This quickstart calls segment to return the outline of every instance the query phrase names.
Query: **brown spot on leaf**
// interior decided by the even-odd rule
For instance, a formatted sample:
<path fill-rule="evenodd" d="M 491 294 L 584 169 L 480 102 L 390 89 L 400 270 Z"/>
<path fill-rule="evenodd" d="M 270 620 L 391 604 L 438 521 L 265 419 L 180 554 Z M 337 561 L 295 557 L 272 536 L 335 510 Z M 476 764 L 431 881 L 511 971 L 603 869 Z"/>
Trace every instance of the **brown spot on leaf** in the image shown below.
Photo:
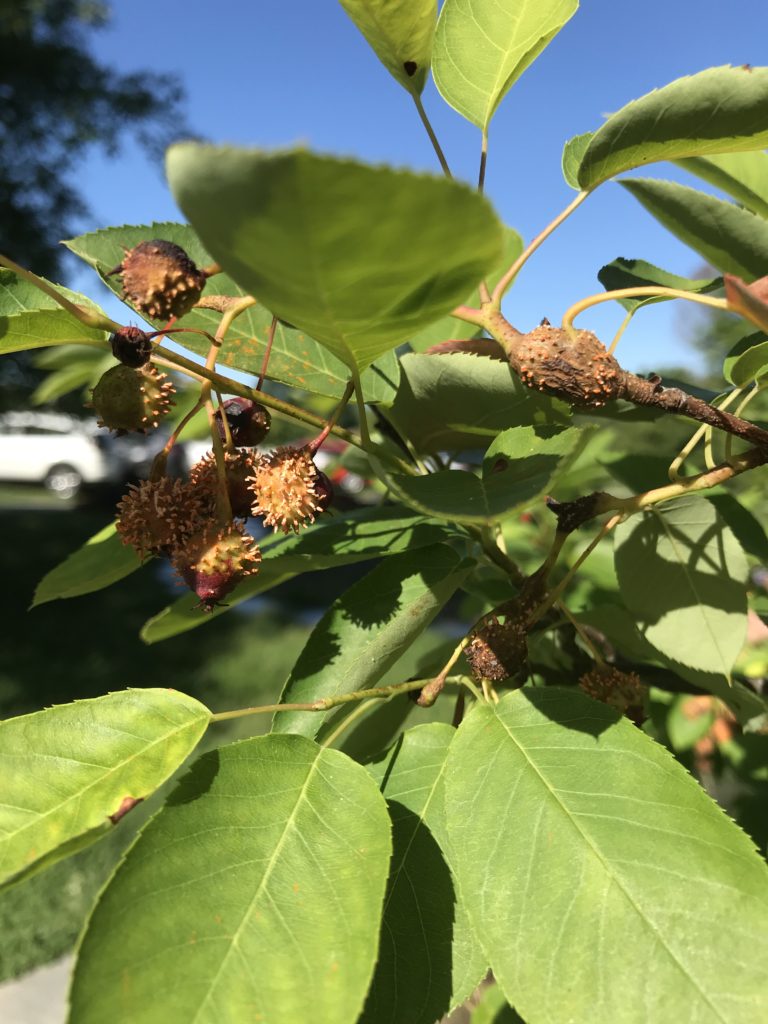
<path fill-rule="evenodd" d="M 403 65 L 405 71 L 408 76 L 411 77 L 415 74 L 418 69 L 418 64 L 413 61 L 406 61 Z"/>
<path fill-rule="evenodd" d="M 130 811 L 136 806 L 143 801 L 143 798 L 134 798 L 126 795 L 121 802 L 116 812 L 108 816 L 114 826 Z"/>

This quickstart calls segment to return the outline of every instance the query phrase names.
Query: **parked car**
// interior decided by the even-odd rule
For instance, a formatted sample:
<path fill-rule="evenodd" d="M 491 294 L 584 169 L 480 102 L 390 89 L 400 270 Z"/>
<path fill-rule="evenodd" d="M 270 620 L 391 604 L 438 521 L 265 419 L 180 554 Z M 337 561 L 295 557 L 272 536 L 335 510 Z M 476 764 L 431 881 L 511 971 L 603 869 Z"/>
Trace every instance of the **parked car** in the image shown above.
<path fill-rule="evenodd" d="M 64 414 L 20 411 L 0 414 L 0 481 L 14 482 L 41 483 L 56 497 L 67 500 L 78 494 L 86 484 L 119 484 L 127 475 L 123 459 L 114 455 L 110 436 L 89 423 Z"/>

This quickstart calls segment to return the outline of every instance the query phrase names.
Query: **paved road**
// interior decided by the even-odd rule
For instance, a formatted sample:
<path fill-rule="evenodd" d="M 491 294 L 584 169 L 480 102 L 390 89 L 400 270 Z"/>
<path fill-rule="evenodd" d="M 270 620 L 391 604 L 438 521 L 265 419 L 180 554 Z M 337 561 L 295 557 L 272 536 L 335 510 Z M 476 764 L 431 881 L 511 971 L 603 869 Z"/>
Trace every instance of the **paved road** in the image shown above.
<path fill-rule="evenodd" d="M 17 980 L 0 985 L 0 1021 L 4 1024 L 64 1024 L 66 1017 L 66 998 L 72 962 L 72 957 L 66 957 L 50 965 L 40 968 Z"/>

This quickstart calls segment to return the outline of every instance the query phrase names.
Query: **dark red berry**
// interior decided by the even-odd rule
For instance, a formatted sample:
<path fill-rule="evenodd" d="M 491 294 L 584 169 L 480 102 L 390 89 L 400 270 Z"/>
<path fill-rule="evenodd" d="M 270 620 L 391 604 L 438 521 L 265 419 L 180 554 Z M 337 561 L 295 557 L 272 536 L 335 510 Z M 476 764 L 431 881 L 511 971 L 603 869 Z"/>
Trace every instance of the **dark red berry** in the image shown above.
<path fill-rule="evenodd" d="M 248 399 L 238 397 L 227 400 L 222 404 L 222 408 L 226 414 L 232 440 L 236 447 L 252 447 L 258 445 L 266 438 L 271 426 L 271 416 L 267 408 L 261 404 Z M 222 409 L 216 411 L 217 425 L 222 441 L 226 443 L 226 435 L 222 418 Z"/>
<path fill-rule="evenodd" d="M 149 335 L 137 327 L 122 327 L 118 332 L 113 333 L 109 339 L 114 357 L 124 365 L 134 369 L 138 369 L 150 360 L 152 352 L 152 342 Z"/>

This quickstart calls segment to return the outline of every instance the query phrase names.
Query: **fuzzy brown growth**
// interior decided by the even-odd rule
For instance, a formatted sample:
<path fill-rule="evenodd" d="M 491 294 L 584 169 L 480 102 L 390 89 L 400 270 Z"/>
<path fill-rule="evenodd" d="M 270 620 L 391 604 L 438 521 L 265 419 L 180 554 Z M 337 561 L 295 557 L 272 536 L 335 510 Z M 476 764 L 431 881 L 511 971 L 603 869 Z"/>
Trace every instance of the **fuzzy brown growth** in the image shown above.
<path fill-rule="evenodd" d="M 579 686 L 587 695 L 614 708 L 623 714 L 627 714 L 632 709 L 642 709 L 648 689 L 635 672 L 624 672 L 611 665 L 595 666 L 579 679 Z"/>
<path fill-rule="evenodd" d="M 624 381 L 624 372 L 617 361 L 591 331 L 576 331 L 574 339 L 564 330 L 545 324 L 516 339 L 510 355 L 510 363 L 522 382 L 529 387 L 545 392 L 577 406 L 598 408 L 621 395 Z"/>
<path fill-rule="evenodd" d="M 271 425 L 271 416 L 267 408 L 262 404 L 243 398 L 238 397 L 226 400 L 216 414 L 217 424 L 222 441 L 226 443 L 227 439 L 222 420 L 222 410 L 226 415 L 233 444 L 237 447 L 251 447 L 261 444 L 269 432 Z"/>
<path fill-rule="evenodd" d="M 464 652 L 476 679 L 497 682 L 517 675 L 526 669 L 528 655 L 526 630 L 524 624 L 520 619 L 510 618 L 504 624 L 494 617 L 474 633 Z"/>
<path fill-rule="evenodd" d="M 247 481 L 255 469 L 255 458 L 245 450 L 235 452 L 225 452 L 224 456 L 225 474 L 228 494 L 233 516 L 245 518 L 249 515 L 253 497 Z M 219 478 L 215 456 L 211 451 L 190 468 L 189 480 L 197 489 L 215 496 Z"/>
<path fill-rule="evenodd" d="M 127 252 L 121 264 L 109 273 L 122 275 L 123 297 L 143 313 L 154 319 L 167 320 L 184 316 L 199 300 L 206 281 L 206 274 L 199 269 L 180 246 L 164 240 L 157 239 L 140 243 Z"/>
<path fill-rule="evenodd" d="M 264 517 L 264 524 L 286 533 L 291 531 L 298 532 L 300 527 L 314 522 L 316 517 L 323 509 L 324 498 L 319 485 L 319 472 L 307 450 L 281 446 L 258 461 L 253 475 L 250 479 L 251 488 L 257 497 L 251 509 L 253 514 Z"/>
<path fill-rule="evenodd" d="M 157 427 L 160 421 L 170 410 L 173 404 L 172 396 L 176 390 L 166 375 L 155 368 L 151 363 L 137 370 L 122 364 L 111 368 L 101 377 L 92 392 L 92 404 L 98 418 L 98 423 L 121 434 L 129 431 L 145 433 L 148 429 Z"/>
<path fill-rule="evenodd" d="M 136 369 L 146 364 L 150 359 L 152 352 L 152 340 L 147 333 L 135 327 L 127 326 L 112 334 L 109 339 L 113 355 L 124 365 Z"/>
<path fill-rule="evenodd" d="M 177 479 L 164 477 L 156 481 L 143 481 L 137 485 L 131 485 L 117 506 L 118 517 L 116 527 L 124 543 L 132 545 L 143 559 L 148 554 L 171 555 L 178 549 L 184 547 L 195 533 L 202 529 L 212 514 L 212 505 L 210 499 L 192 486 Z"/>
<path fill-rule="evenodd" d="M 260 551 L 255 541 L 245 530 L 242 523 L 232 522 L 223 528 L 212 522 L 192 538 L 183 550 L 179 550 L 172 560 L 173 566 L 187 585 L 200 600 L 200 606 L 206 610 L 211 610 L 227 596 L 239 582 L 258 571 L 261 559 Z"/>

